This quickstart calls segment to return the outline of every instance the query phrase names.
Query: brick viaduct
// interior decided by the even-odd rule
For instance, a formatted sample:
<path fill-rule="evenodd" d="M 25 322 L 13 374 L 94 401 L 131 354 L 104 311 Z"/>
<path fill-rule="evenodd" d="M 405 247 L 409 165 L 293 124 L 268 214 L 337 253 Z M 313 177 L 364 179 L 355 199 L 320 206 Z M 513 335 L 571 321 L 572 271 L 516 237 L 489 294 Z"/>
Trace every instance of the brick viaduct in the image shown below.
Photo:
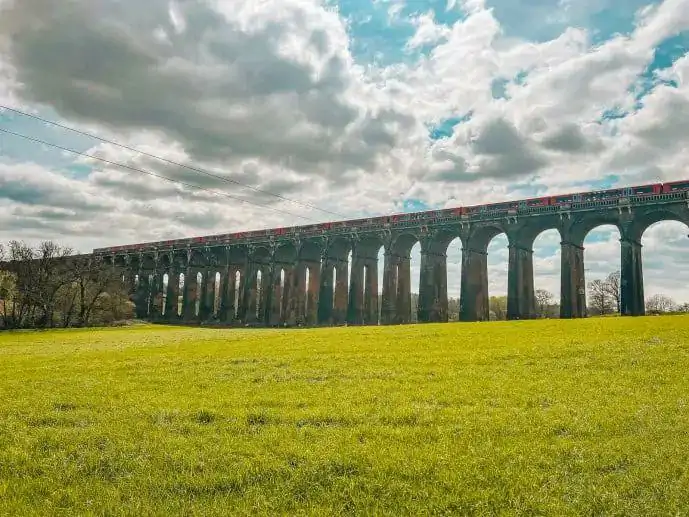
<path fill-rule="evenodd" d="M 108 264 L 124 267 L 136 303 L 138 316 L 156 321 L 195 323 L 212 321 L 229 324 L 281 325 L 396 324 L 411 322 L 410 251 L 418 241 L 421 247 L 418 322 L 448 322 L 447 270 L 446 253 L 450 241 L 461 238 L 462 250 L 460 321 L 477 321 L 489 319 L 487 263 L 487 246 L 495 236 L 505 233 L 509 243 L 508 285 L 508 319 L 527 319 L 535 316 L 532 246 L 540 232 L 557 228 L 561 237 L 561 318 L 586 317 L 586 302 L 583 243 L 588 232 L 601 225 L 610 224 L 618 228 L 621 238 L 621 310 L 623 315 L 644 315 L 644 296 L 640 240 L 647 227 L 664 219 L 689 223 L 689 201 L 685 191 L 643 197 L 573 204 L 566 207 L 549 206 L 521 209 L 510 215 L 486 212 L 468 217 L 447 215 L 430 220 L 411 220 L 403 222 L 316 231 L 311 227 L 299 227 L 290 237 L 269 235 L 216 242 L 209 236 L 203 243 L 167 244 L 162 242 L 139 245 L 137 251 L 94 250 L 94 256 Z M 383 267 L 382 295 L 379 300 L 378 267 Z M 384 264 L 379 264 L 378 253 L 384 247 Z M 351 251 L 351 275 L 347 272 Z"/>

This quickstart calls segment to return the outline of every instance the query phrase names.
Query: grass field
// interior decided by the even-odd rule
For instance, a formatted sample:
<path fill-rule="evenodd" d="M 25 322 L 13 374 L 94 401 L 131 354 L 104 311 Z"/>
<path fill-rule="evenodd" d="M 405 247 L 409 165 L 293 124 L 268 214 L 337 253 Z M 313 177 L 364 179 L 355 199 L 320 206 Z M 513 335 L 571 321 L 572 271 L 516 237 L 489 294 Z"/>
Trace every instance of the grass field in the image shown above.
<path fill-rule="evenodd" d="M 0 334 L 0 515 L 226 515 L 231 514 L 544 515 L 687 515 L 689 511 L 689 316 L 299 330 L 230 330 L 160 327 Z"/>

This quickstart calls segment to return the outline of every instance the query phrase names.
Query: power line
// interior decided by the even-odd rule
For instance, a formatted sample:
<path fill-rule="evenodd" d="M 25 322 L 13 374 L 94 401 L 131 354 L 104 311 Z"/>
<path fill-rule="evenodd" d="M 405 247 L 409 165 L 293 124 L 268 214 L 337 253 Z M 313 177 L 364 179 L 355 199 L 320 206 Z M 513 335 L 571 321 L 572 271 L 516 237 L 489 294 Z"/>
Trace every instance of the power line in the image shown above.
<path fill-rule="evenodd" d="M 80 156 L 89 158 L 126 169 L 144 174 L 188 187 L 204 191 L 270 210 L 287 215 L 315 222 L 316 220 L 305 216 L 282 210 L 266 205 L 259 204 L 224 192 L 206 188 L 198 185 L 174 179 L 149 171 L 114 161 L 99 157 L 55 144 L 33 137 L 14 132 L 0 127 L 0 132 L 6 133 L 32 142 L 37 143 L 51 147 Z"/>
<path fill-rule="evenodd" d="M 346 218 L 346 216 L 317 206 L 312 204 L 299 201 L 240 182 L 236 180 L 230 179 L 193 166 L 184 164 L 119 143 L 94 134 L 83 131 L 21 110 L 0 104 L 0 108 L 8 111 L 34 119 L 53 126 L 57 127 L 125 149 L 169 164 L 187 169 L 224 182 L 237 185 L 254 191 L 260 193 L 272 196 L 282 200 L 308 208 L 314 209 L 325 213 L 339 217 Z"/>

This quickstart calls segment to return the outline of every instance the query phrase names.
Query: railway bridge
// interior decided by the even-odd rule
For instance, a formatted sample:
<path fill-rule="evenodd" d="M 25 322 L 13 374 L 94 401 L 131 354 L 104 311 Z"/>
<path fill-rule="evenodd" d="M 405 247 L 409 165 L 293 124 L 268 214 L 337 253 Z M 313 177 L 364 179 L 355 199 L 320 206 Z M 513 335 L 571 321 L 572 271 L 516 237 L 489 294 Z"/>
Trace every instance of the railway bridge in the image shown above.
<path fill-rule="evenodd" d="M 410 262 L 410 251 L 417 242 L 421 246 L 418 322 L 448 322 L 447 251 L 450 242 L 459 237 L 462 247 L 460 321 L 477 321 L 489 319 L 487 259 L 488 243 L 497 235 L 506 234 L 509 244 L 508 283 L 508 319 L 529 319 L 535 316 L 532 246 L 539 233 L 555 228 L 561 236 L 561 318 L 586 317 L 584 241 L 589 232 L 600 225 L 616 225 L 621 237 L 621 311 L 623 315 L 644 315 L 644 295 L 641 250 L 641 236 L 650 225 L 663 220 L 681 221 L 689 226 L 689 189 L 635 196 L 587 198 L 559 205 L 531 206 L 523 202 L 508 210 L 490 204 L 469 213 L 452 210 L 406 214 L 401 218 L 388 217 L 357 221 L 355 225 L 332 223 L 275 230 L 149 243 L 93 250 L 94 256 L 105 263 L 122 267 L 136 302 L 138 316 L 156 321 L 193 323 L 210 322 L 247 325 L 364 325 L 408 323 L 412 320 Z M 378 269 L 383 267 L 383 286 L 378 286 Z M 378 261 L 380 248 L 384 249 L 384 263 Z"/>

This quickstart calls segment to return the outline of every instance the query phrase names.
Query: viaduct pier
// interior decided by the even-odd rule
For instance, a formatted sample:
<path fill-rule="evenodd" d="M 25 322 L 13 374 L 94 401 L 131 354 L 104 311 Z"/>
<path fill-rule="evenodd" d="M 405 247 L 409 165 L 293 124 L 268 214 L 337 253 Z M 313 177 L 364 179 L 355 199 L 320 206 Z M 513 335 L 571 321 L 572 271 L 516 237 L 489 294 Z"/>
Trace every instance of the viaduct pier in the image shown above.
<path fill-rule="evenodd" d="M 601 225 L 616 225 L 621 237 L 621 313 L 629 316 L 644 315 L 644 295 L 640 239 L 649 226 L 664 219 L 689 223 L 689 181 L 552 197 L 328 223 L 94 249 L 93 258 L 123 269 L 135 303 L 138 317 L 163 322 L 271 325 L 365 325 L 409 323 L 412 319 L 410 261 L 410 251 L 417 242 L 421 246 L 418 322 L 448 322 L 447 251 L 450 242 L 459 237 L 462 248 L 460 321 L 480 321 L 489 319 L 487 259 L 487 246 L 496 235 L 506 234 L 509 245 L 508 282 L 508 319 L 529 319 L 535 316 L 532 246 L 539 233 L 556 228 L 561 239 L 561 318 L 586 317 L 584 241 L 589 231 Z M 382 286 L 378 286 L 378 268 L 383 268 Z M 378 259 L 380 248 L 384 249 L 383 264 Z"/>

